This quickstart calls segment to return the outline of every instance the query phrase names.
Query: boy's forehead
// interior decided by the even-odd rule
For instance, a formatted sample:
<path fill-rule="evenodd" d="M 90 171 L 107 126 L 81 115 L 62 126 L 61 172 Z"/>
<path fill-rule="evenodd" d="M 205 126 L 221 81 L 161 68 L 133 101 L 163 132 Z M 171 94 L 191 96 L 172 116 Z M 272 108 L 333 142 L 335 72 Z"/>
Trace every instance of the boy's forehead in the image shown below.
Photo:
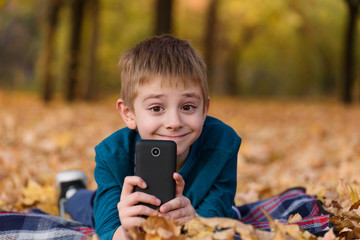
<path fill-rule="evenodd" d="M 188 85 L 172 85 L 164 84 L 163 85 L 161 81 L 154 81 L 146 83 L 145 83 L 140 86 L 137 90 L 137 96 L 141 95 L 142 97 L 140 98 L 158 98 L 163 97 L 167 95 L 165 92 L 171 91 L 175 91 L 184 97 L 193 97 L 202 100 L 203 98 L 201 87 L 193 83 L 194 84 Z"/>
<path fill-rule="evenodd" d="M 165 91 L 171 90 L 174 91 L 180 92 L 184 95 L 195 96 L 199 96 L 199 98 L 202 94 L 200 86 L 198 86 L 194 84 L 190 86 L 185 86 L 179 85 L 171 86 L 164 84 L 165 85 L 159 84 L 152 84 L 148 83 L 138 87 L 138 93 L 141 93 L 139 92 L 145 93 L 149 95 L 158 95 Z"/>
<path fill-rule="evenodd" d="M 174 76 L 156 76 L 151 78 L 147 81 L 145 81 L 139 84 L 139 88 L 140 87 L 144 88 L 153 87 L 160 89 L 169 89 L 186 90 L 197 89 L 197 88 L 201 90 L 202 86 L 197 82 L 195 82 L 189 79 L 184 79 Z"/>

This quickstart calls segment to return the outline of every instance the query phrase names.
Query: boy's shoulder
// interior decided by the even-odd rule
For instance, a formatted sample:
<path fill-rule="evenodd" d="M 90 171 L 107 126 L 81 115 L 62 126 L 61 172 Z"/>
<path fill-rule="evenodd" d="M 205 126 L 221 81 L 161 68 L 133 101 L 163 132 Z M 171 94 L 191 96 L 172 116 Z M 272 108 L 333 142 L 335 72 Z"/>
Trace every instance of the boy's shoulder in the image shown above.
<path fill-rule="evenodd" d="M 95 148 L 96 151 L 99 151 L 107 155 L 122 155 L 127 154 L 132 151 L 134 147 L 133 147 L 135 143 L 140 137 L 137 131 L 129 129 L 130 128 L 125 127 L 116 131 L 107 137 L 98 144 Z"/>
<path fill-rule="evenodd" d="M 233 128 L 226 124 L 222 121 L 214 117 L 208 116 L 207 115 L 203 128 L 203 132 L 210 134 L 222 134 L 222 133 L 226 134 L 235 135 L 237 136 L 237 134 Z"/>
<path fill-rule="evenodd" d="M 213 117 L 207 116 L 204 124 L 202 133 L 199 140 L 209 147 L 211 146 L 216 147 L 220 147 L 220 145 L 225 146 L 232 146 L 230 145 L 235 144 L 237 145 L 241 143 L 241 139 L 233 128 L 218 119 Z"/>

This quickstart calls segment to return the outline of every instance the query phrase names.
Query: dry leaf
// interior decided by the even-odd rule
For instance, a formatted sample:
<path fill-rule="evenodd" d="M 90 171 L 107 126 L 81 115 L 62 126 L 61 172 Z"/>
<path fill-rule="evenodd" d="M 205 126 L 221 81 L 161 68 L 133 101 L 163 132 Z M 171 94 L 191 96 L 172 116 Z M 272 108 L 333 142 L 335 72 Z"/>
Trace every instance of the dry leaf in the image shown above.
<path fill-rule="evenodd" d="M 200 219 L 201 218 L 193 218 L 193 219 L 185 223 L 184 227 L 184 231 L 188 232 L 187 233 L 187 237 L 194 239 L 199 239 L 204 238 L 207 236 L 211 236 L 215 230 L 215 228 L 203 223 Z"/>
<path fill-rule="evenodd" d="M 317 195 L 324 202 L 324 206 L 336 216 L 331 220 L 341 229 L 348 228 L 352 231 L 342 231 L 349 238 L 358 236 L 359 227 L 359 209 L 360 136 L 359 132 L 360 106 L 346 107 L 336 102 L 276 101 L 264 101 L 233 98 L 213 98 L 209 114 L 222 120 L 234 128 L 244 140 L 238 155 L 238 167 L 237 192 L 235 202 L 243 204 L 271 197 L 289 188 L 296 186 L 304 186 L 309 194 Z M 14 92 L 10 94 L 0 90 L 0 210 L 24 211 L 31 207 L 38 207 L 54 215 L 57 215 L 57 199 L 58 193 L 54 187 L 55 176 L 59 171 L 71 169 L 83 169 L 89 178 L 89 189 L 96 189 L 93 173 L 95 165 L 93 148 L 104 138 L 124 125 L 113 107 L 113 100 L 94 104 L 76 103 L 69 105 L 61 101 L 45 106 L 37 97 Z M 269 239 L 268 235 L 275 236 L 274 232 L 270 233 L 235 224 L 235 231 L 241 232 L 243 239 Z M 200 222 L 202 230 L 198 232 L 199 239 L 212 238 L 214 234 L 210 227 Z M 285 232 L 290 230 L 280 225 L 276 231 Z M 164 231 L 159 229 L 160 235 L 167 235 L 168 230 Z M 329 232 L 326 237 L 333 238 Z M 305 236 L 297 236 L 301 239 Z"/>
<path fill-rule="evenodd" d="M 165 239 L 181 239 L 186 237 L 181 236 L 181 227 L 174 220 L 165 218 L 163 217 L 157 216 L 157 211 L 154 215 L 150 216 L 142 223 L 141 228 L 137 228 L 131 229 L 129 233 L 132 239 L 144 239 L 155 240 L 160 239 L 158 240 Z"/>
<path fill-rule="evenodd" d="M 296 215 L 291 215 L 288 220 L 287 223 L 290 224 L 298 222 L 302 220 L 302 218 L 300 214 L 298 213 L 294 214 Z"/>
<path fill-rule="evenodd" d="M 336 240 L 336 237 L 334 233 L 333 228 L 331 228 L 324 236 L 319 239 L 322 240 Z"/>

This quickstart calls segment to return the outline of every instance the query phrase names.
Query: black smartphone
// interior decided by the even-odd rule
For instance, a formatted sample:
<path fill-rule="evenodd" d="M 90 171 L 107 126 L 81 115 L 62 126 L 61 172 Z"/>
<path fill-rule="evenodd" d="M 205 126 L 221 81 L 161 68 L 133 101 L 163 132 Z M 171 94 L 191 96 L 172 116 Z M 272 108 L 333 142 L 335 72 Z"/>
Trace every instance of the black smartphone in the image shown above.
<path fill-rule="evenodd" d="M 141 191 L 151 195 L 153 195 L 160 199 L 162 204 L 167 202 L 175 197 L 175 181 L 173 178 L 173 174 L 176 170 L 177 147 L 175 141 L 159 140 L 140 140 L 136 143 L 135 150 L 135 175 L 140 177 L 147 183 L 147 189 L 142 189 L 136 186 L 135 191 Z M 160 207 L 148 204 L 143 204 L 155 209 Z"/>

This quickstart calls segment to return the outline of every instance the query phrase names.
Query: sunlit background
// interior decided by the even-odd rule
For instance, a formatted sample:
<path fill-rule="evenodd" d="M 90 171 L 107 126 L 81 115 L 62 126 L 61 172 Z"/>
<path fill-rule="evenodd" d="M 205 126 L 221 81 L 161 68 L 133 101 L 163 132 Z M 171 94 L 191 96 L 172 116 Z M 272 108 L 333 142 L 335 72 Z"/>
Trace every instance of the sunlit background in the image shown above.
<path fill-rule="evenodd" d="M 360 35 L 360 0 L 0 0 L 0 210 L 23 211 L 36 206 L 53 215 L 58 215 L 57 202 L 58 193 L 55 183 L 55 175 L 61 170 L 82 169 L 89 178 L 89 188 L 96 189 L 93 173 L 95 167 L 94 148 L 100 141 L 124 125 L 114 106 L 120 90 L 120 75 L 117 65 L 121 53 L 145 38 L 162 33 L 170 33 L 190 41 L 207 62 L 211 96 L 210 115 L 218 118 L 231 126 L 243 140 L 238 156 L 238 180 L 235 204 L 242 204 L 273 196 L 291 187 L 302 186 L 310 193 L 322 197 L 328 189 L 337 191 L 344 202 L 360 200 Z"/>
<path fill-rule="evenodd" d="M 350 36 L 349 31 L 351 2 L 355 10 L 360 1 L 336 0 L 158 0 L 139 0 L 133 1 L 111 0 L 35 0 L 31 1 L 15 0 L 1 0 L 0 7 L 0 88 L 8 90 L 27 90 L 39 93 L 46 102 L 58 95 L 70 101 L 77 99 L 98 99 L 109 93 L 116 93 L 120 86 L 117 62 L 122 52 L 147 37 L 162 33 L 171 33 L 183 39 L 188 39 L 206 60 L 209 70 L 209 82 L 212 95 L 228 95 L 264 97 L 330 97 L 349 102 L 359 101 L 360 63 L 360 24 L 354 24 Z M 350 79 L 348 97 L 344 96 L 345 79 Z M 345 52 L 347 47 L 351 47 L 349 56 Z M 355 23 L 359 22 L 359 17 L 355 16 Z"/>

